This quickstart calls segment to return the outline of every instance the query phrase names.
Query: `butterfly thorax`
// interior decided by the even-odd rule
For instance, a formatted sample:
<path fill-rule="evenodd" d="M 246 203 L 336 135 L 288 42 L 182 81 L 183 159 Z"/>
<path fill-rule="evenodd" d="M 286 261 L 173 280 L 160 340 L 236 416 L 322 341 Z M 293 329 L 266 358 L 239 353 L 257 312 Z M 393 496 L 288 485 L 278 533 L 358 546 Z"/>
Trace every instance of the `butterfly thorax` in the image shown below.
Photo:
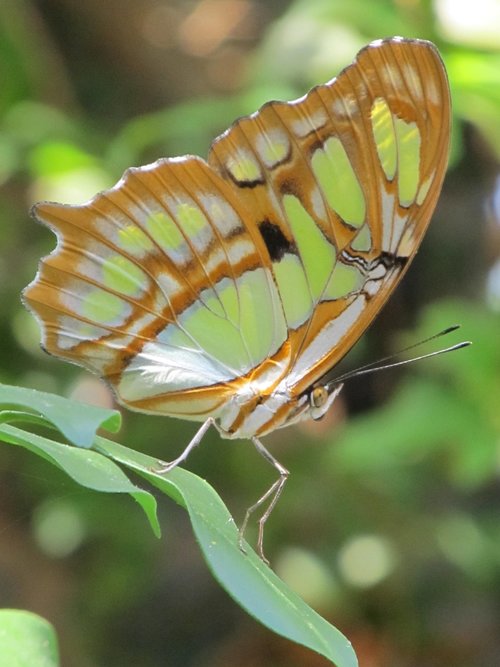
<path fill-rule="evenodd" d="M 332 386 L 322 385 L 315 385 L 299 395 L 295 395 L 280 383 L 275 390 L 266 395 L 253 393 L 250 386 L 234 397 L 221 411 L 217 419 L 217 424 L 222 437 L 229 438 L 248 438 L 265 435 L 277 429 L 309 419 L 317 420 L 322 418 L 329 409 L 342 388 L 341 384 Z"/>

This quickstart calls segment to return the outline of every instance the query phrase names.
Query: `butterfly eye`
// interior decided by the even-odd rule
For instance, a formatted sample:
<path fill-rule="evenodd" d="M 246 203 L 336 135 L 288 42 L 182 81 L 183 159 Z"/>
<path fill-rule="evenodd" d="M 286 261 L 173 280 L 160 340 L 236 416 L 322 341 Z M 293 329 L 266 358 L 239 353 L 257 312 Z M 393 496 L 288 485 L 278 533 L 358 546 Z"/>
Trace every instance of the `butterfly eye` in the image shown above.
<path fill-rule="evenodd" d="M 312 408 L 317 409 L 322 408 L 328 400 L 329 395 L 327 389 L 323 386 L 318 386 L 313 389 L 310 395 L 310 404 Z"/>
<path fill-rule="evenodd" d="M 327 388 L 324 386 L 316 386 L 311 392 L 309 398 L 310 406 L 309 415 L 313 420 L 317 421 L 323 418 L 330 406 L 331 402 L 329 399 L 329 394 Z"/>
<path fill-rule="evenodd" d="M 317 421 L 323 418 L 330 408 L 343 387 L 343 383 L 337 383 L 335 384 L 315 386 L 309 394 L 309 410 L 308 414 L 313 420 Z"/>

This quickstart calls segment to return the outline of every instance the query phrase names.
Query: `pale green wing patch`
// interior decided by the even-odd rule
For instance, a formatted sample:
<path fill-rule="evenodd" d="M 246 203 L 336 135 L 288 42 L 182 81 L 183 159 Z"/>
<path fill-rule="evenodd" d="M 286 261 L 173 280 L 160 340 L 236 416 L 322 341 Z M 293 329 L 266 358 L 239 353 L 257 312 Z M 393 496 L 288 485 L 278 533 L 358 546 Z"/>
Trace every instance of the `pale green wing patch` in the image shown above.
<path fill-rule="evenodd" d="M 312 217 L 306 210 L 300 200 L 292 195 L 284 195 L 283 203 L 288 222 L 293 233 L 299 254 L 303 263 L 311 296 L 315 302 L 319 299 L 330 276 L 336 259 L 336 252 L 334 247 L 325 237 Z"/>
<path fill-rule="evenodd" d="M 280 261 L 273 264 L 273 269 L 279 290 L 279 293 L 288 327 L 295 328 L 304 322 L 310 315 L 313 309 L 313 304 L 311 298 L 310 291 L 303 265 L 295 254 L 286 254 Z"/>
<path fill-rule="evenodd" d="M 109 324 L 114 325 L 123 323 L 130 311 L 130 309 L 125 302 L 116 295 L 100 289 L 92 289 L 83 299 L 81 310 L 83 316 L 99 324 Z"/>
<path fill-rule="evenodd" d="M 216 287 L 224 313 L 219 315 L 196 303 L 178 316 L 177 325 L 168 325 L 165 331 L 168 335 L 169 329 L 173 326 L 179 327 L 193 342 L 196 346 L 204 350 L 205 354 L 213 358 L 232 371 L 234 377 L 246 373 L 276 351 L 278 346 L 285 340 L 286 330 L 284 323 L 278 338 L 275 338 L 273 328 L 265 324 L 276 320 L 277 314 L 273 309 L 273 300 L 269 298 L 269 281 L 265 269 L 261 268 L 243 273 L 234 282 L 226 278 Z"/>
<path fill-rule="evenodd" d="M 167 252 L 174 252 L 182 247 L 186 242 L 185 238 L 171 216 L 162 210 L 152 212 L 145 220 L 144 223 L 146 231 L 157 246 Z M 179 257 L 182 258 L 182 252 Z"/>
<path fill-rule="evenodd" d="M 331 208 L 347 223 L 355 227 L 361 226 L 365 220 L 366 210 L 365 198 L 356 173 L 351 163 L 348 155 L 339 137 L 332 136 L 325 141 L 324 145 L 316 150 L 312 157 L 311 163 L 313 171 Z"/>
<path fill-rule="evenodd" d="M 421 137 L 417 124 L 414 122 L 406 122 L 400 118 L 396 118 L 395 123 L 398 157 L 398 183 L 399 199 L 402 206 L 410 206 L 415 200 L 420 180 L 420 159 Z"/>
<path fill-rule="evenodd" d="M 383 98 L 377 98 L 374 102 L 371 112 L 371 120 L 376 149 L 381 164 L 387 179 L 392 181 L 395 175 L 397 167 L 397 151 L 396 136 L 394 127 L 392 114 L 387 101 Z"/>
<path fill-rule="evenodd" d="M 324 294 L 324 298 L 334 300 L 344 298 L 350 294 L 359 292 L 363 286 L 366 280 L 366 275 L 361 272 L 356 266 L 347 265 L 339 261 L 334 268 Z"/>
<path fill-rule="evenodd" d="M 139 296 L 142 291 L 147 280 L 146 275 L 143 270 L 129 259 L 121 255 L 117 255 L 106 260 L 102 267 L 103 278 L 105 286 L 113 290 L 129 296 Z"/>
<path fill-rule="evenodd" d="M 263 176 L 258 162 L 251 152 L 240 149 L 229 159 L 226 166 L 232 176 L 237 183 L 253 182 L 262 179 Z"/>
<path fill-rule="evenodd" d="M 371 249 L 372 245 L 372 238 L 369 225 L 368 223 L 365 223 L 360 229 L 354 238 L 351 243 L 351 248 L 356 251 L 367 252 Z"/>

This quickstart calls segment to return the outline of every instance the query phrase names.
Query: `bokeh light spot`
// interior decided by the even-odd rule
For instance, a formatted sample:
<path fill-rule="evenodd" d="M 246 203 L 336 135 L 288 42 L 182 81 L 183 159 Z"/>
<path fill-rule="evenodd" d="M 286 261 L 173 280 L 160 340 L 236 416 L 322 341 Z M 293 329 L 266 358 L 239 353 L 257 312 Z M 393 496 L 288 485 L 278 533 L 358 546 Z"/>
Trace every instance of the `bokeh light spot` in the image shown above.
<path fill-rule="evenodd" d="M 369 588 L 379 583 L 389 575 L 394 569 L 397 561 L 395 549 L 386 538 L 376 535 L 359 535 L 353 537 L 346 542 L 341 549 L 338 556 L 338 567 L 345 581 L 354 586 L 361 588 Z"/>

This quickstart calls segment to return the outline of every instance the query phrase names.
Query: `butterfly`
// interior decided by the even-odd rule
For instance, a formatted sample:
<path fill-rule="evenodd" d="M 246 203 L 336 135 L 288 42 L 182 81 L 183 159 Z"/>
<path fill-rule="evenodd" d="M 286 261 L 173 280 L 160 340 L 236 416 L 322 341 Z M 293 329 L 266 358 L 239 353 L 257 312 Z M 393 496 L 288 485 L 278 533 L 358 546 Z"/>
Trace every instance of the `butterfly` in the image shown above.
<path fill-rule="evenodd" d="M 446 170 L 450 131 L 450 97 L 445 69 L 437 50 L 429 41 L 393 38 L 372 42 L 335 78 L 294 102 L 267 102 L 256 113 L 238 120 L 212 143 L 207 160 L 189 154 L 128 170 L 112 189 L 98 194 L 85 205 L 69 206 L 44 201 L 34 206 L 34 216 L 57 234 L 57 248 L 41 261 L 35 280 L 24 290 L 24 302 L 40 323 L 44 350 L 85 367 L 108 381 L 120 403 L 134 410 L 203 422 L 183 454 L 162 469 L 166 472 L 186 458 L 212 424 L 224 438 L 250 438 L 260 453 L 274 465 L 280 477 L 248 512 L 240 531 L 240 543 L 251 512 L 268 504 L 259 522 L 258 550 L 263 559 L 263 527 L 283 489 L 288 473 L 259 440 L 274 430 L 309 418 L 320 419 L 329 408 L 343 385 L 325 382 L 325 377 L 364 332 L 404 274 L 418 248 L 434 210 Z"/>

